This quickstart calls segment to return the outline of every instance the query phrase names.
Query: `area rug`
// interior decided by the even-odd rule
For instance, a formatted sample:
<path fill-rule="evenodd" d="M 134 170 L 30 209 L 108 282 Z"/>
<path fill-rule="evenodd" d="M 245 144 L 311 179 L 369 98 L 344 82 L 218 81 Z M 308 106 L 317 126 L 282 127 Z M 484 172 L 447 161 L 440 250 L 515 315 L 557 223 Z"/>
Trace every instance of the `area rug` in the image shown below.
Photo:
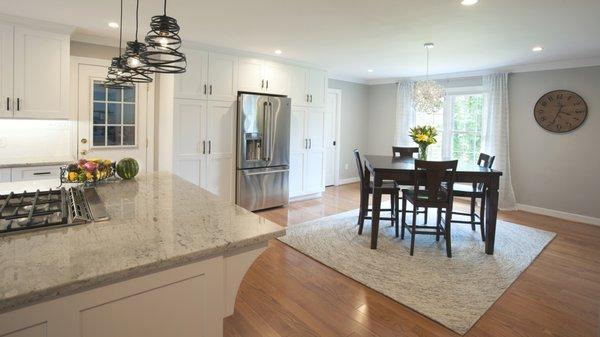
<path fill-rule="evenodd" d="M 386 220 L 381 222 L 377 250 L 370 250 L 370 221 L 366 220 L 362 236 L 357 234 L 358 209 L 289 227 L 286 235 L 279 240 L 320 262 L 461 334 L 465 334 L 544 249 L 554 237 L 553 233 L 498 220 L 497 226 L 495 250 L 494 255 L 486 255 L 479 231 L 472 231 L 469 224 L 457 224 L 452 226 L 452 258 L 446 258 L 445 241 L 436 242 L 434 236 L 417 235 L 414 256 L 409 255 L 410 235 L 407 231 L 404 241 L 394 237 L 395 231 Z"/>

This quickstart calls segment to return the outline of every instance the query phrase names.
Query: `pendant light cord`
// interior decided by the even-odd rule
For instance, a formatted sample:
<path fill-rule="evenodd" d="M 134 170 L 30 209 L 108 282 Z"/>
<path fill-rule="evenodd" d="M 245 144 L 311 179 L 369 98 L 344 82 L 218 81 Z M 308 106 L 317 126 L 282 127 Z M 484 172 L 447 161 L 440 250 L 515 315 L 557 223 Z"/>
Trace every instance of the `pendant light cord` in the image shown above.
<path fill-rule="evenodd" d="M 135 38 L 135 42 L 138 42 L 138 30 L 139 22 L 138 24 L 139 16 L 139 0 L 137 0 L 136 3 L 136 21 Z"/>
<path fill-rule="evenodd" d="M 167 1 L 168 0 L 164 0 L 164 9 L 163 7 L 164 16 L 166 16 Z"/>
<path fill-rule="evenodd" d="M 123 13 L 123 0 L 121 0 L 120 5 L 120 13 L 119 32 L 119 55 L 117 56 L 121 57 L 122 45 L 122 31 Z"/>
<path fill-rule="evenodd" d="M 429 58 L 430 48 L 426 48 L 427 58 L 426 56 L 427 61 L 426 70 L 426 78 L 428 81 L 429 77 Z"/>

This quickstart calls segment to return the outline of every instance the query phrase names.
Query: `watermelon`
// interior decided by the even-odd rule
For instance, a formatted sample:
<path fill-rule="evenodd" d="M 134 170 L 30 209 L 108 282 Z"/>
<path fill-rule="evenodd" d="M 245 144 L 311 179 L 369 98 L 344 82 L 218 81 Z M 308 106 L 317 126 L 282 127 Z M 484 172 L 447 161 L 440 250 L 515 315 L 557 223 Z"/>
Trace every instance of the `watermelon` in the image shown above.
<path fill-rule="evenodd" d="M 135 177 L 139 171 L 139 167 L 138 163 L 135 159 L 131 158 L 124 158 L 119 161 L 116 166 L 116 171 L 119 177 L 126 180 L 131 179 Z"/>

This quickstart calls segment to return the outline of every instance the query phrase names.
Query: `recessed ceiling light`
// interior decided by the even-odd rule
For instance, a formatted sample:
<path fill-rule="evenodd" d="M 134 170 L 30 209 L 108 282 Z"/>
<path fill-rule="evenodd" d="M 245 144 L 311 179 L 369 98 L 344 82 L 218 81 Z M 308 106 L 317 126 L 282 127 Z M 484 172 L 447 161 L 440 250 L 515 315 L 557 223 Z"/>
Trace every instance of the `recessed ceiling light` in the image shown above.
<path fill-rule="evenodd" d="M 539 46 L 536 46 L 532 48 L 532 51 L 535 52 L 540 52 L 544 50 L 543 47 Z"/>
<path fill-rule="evenodd" d="M 278 49 L 273 52 L 278 55 L 282 54 L 282 50 Z"/>
<path fill-rule="evenodd" d="M 119 28 L 119 24 L 115 22 L 109 22 L 108 25 L 109 27 L 117 29 L 115 28 Z"/>
<path fill-rule="evenodd" d="M 369 73 L 373 73 L 375 71 L 373 69 L 369 69 L 367 70 Z"/>
<path fill-rule="evenodd" d="M 478 3 L 479 0 L 462 0 L 461 3 L 464 6 L 470 6 L 475 4 Z"/>

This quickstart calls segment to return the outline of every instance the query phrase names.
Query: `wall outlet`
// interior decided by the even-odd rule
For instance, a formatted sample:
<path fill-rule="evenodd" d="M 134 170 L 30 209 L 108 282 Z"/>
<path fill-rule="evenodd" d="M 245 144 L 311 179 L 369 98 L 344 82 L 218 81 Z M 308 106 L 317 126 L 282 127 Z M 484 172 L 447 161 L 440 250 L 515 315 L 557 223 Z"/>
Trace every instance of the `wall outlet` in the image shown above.
<path fill-rule="evenodd" d="M 6 137 L 0 137 L 0 148 L 6 148 L 8 143 L 8 138 Z"/>
<path fill-rule="evenodd" d="M 346 162 L 344 167 L 346 171 L 347 170 L 349 169 L 349 164 L 347 163 Z"/>

